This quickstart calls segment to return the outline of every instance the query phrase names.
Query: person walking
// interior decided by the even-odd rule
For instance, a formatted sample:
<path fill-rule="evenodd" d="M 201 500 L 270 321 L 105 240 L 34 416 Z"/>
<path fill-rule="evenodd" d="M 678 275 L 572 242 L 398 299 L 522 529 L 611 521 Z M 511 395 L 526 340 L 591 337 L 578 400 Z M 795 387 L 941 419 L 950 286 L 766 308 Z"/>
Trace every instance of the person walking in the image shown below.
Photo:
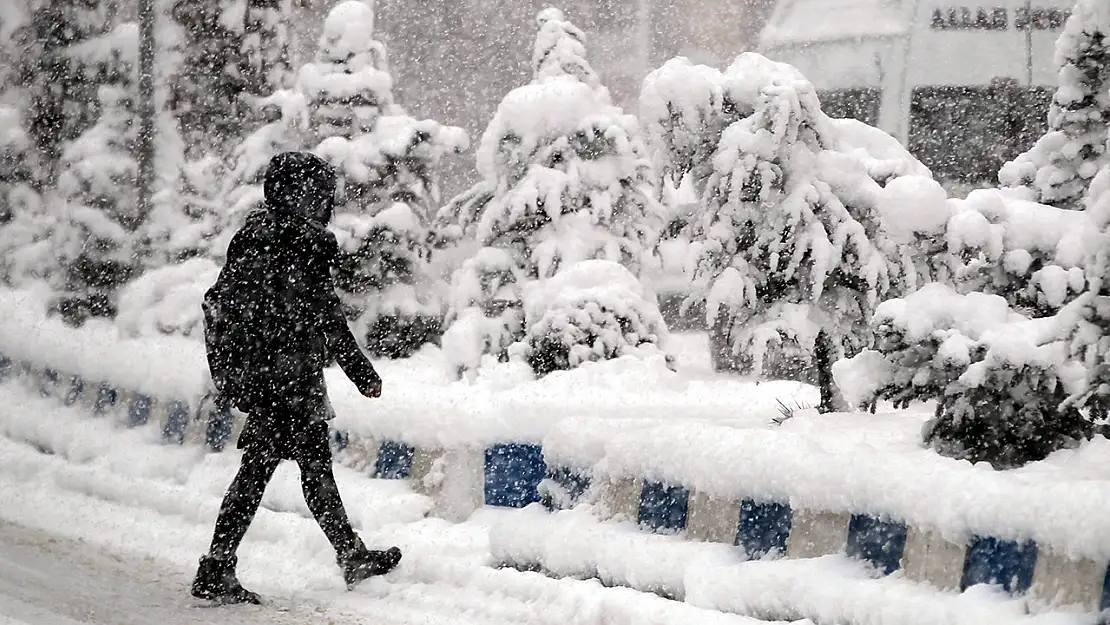
<path fill-rule="evenodd" d="M 334 549 L 348 589 L 370 576 L 386 574 L 397 566 L 402 554 L 396 546 L 384 551 L 369 551 L 351 526 L 334 478 L 327 423 L 333 416 L 322 369 L 334 359 L 365 397 L 380 398 L 382 380 L 360 348 L 343 316 L 330 272 L 340 251 L 334 235 L 325 228 L 332 216 L 337 188 L 337 174 L 328 163 L 308 152 L 285 152 L 271 159 L 264 178 L 265 207 L 250 214 L 230 243 L 226 263 L 214 285 L 206 292 L 203 305 L 206 350 L 218 408 L 235 408 L 249 415 L 236 446 L 243 451 L 240 467 L 224 498 L 216 521 L 209 553 L 202 557 L 191 590 L 192 596 L 221 603 L 261 603 L 259 595 L 243 588 L 236 577 L 237 550 L 256 513 L 266 486 L 282 459 L 298 463 L 305 502 Z"/>

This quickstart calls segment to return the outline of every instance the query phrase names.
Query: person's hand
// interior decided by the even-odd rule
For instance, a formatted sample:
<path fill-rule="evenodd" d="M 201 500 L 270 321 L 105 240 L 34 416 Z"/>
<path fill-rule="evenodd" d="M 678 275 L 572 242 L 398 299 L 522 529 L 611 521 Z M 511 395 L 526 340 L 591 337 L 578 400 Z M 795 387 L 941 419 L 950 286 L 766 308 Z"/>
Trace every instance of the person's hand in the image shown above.
<path fill-rule="evenodd" d="M 380 398 L 381 396 L 382 383 L 380 379 L 374 382 L 366 388 L 362 390 L 363 395 L 369 398 Z"/>

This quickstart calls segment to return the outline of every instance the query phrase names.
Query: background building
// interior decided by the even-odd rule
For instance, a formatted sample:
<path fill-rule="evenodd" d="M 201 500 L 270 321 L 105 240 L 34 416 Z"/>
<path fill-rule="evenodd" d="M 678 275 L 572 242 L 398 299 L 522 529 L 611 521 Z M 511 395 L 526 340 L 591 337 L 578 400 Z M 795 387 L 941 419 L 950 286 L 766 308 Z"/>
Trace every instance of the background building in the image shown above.
<path fill-rule="evenodd" d="M 761 36 L 760 50 L 768 56 L 797 66 L 818 88 L 825 111 L 834 116 L 853 117 L 882 128 L 902 141 L 941 179 L 953 187 L 993 184 L 1000 165 L 1030 146 L 1044 132 L 1046 113 L 1056 82 L 1053 60 L 1054 44 L 1074 1 L 1070 0 L 900 0 L 780 0 Z"/>

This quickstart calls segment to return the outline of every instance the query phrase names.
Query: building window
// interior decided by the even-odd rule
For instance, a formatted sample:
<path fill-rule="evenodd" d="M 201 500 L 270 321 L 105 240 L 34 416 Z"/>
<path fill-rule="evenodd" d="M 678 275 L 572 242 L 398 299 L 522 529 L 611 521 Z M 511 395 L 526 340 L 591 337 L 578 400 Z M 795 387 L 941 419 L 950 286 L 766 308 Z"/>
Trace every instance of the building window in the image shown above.
<path fill-rule="evenodd" d="M 830 117 L 854 119 L 873 126 L 878 126 L 881 97 L 881 90 L 877 88 L 850 88 L 831 90 L 819 91 L 818 96 L 822 111 Z"/>
<path fill-rule="evenodd" d="M 1051 98 L 1051 91 L 1041 87 L 1024 87 L 1011 80 L 997 80 L 988 86 L 926 86 L 913 89 L 910 111 L 909 150 L 942 181 L 974 185 L 996 182 L 998 171 L 1002 165 L 1031 146 L 1046 129 L 1046 115 Z"/>

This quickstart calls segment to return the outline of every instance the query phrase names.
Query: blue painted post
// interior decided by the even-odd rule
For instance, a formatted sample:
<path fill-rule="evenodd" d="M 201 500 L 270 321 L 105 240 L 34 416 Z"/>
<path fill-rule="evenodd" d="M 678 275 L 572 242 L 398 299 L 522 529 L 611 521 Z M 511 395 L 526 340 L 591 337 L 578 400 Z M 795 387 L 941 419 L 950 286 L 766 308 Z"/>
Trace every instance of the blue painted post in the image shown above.
<path fill-rule="evenodd" d="M 521 508 L 540 501 L 539 485 L 548 471 L 540 445 L 509 443 L 495 445 L 486 449 L 484 463 L 484 500 L 486 505 L 506 507 Z"/>
<path fill-rule="evenodd" d="M 63 400 L 64 405 L 71 406 L 77 402 L 84 390 L 84 383 L 80 376 L 74 375 L 71 378 L 69 387 Z"/>
<path fill-rule="evenodd" d="M 689 491 L 681 486 L 670 486 L 663 483 L 645 480 L 641 495 L 638 517 L 638 522 L 654 531 L 671 532 L 677 532 L 685 529 L 688 513 Z"/>
<path fill-rule="evenodd" d="M 98 385 L 96 402 L 94 404 L 94 415 L 98 416 L 102 416 L 115 407 L 117 400 L 117 394 L 116 390 L 107 384 L 102 382 Z"/>
<path fill-rule="evenodd" d="M 415 449 L 411 446 L 401 442 L 385 440 L 380 444 L 379 452 L 373 476 L 382 479 L 406 479 L 411 473 L 412 465 Z"/>
<path fill-rule="evenodd" d="M 205 444 L 208 449 L 214 452 L 222 452 L 232 432 L 234 421 L 234 416 L 229 407 L 218 408 L 214 407 L 208 412 L 208 417 L 205 434 Z"/>
<path fill-rule="evenodd" d="M 149 416 L 152 402 L 149 396 L 139 393 L 133 393 L 128 412 L 128 416 L 127 427 L 136 427 L 144 425 L 149 422 Z"/>
<path fill-rule="evenodd" d="M 172 400 L 167 407 L 167 419 L 162 432 L 162 438 L 164 442 L 179 445 L 183 444 L 186 430 L 189 418 L 189 407 L 187 403 L 179 400 Z"/>
<path fill-rule="evenodd" d="M 999 584 L 1007 593 L 1023 593 L 1028 590 L 1032 583 L 1037 554 L 1037 546 L 1031 541 L 1020 545 L 1015 541 L 1001 540 L 991 537 L 974 537 L 967 550 L 961 586 L 961 591 L 975 584 Z"/>
<path fill-rule="evenodd" d="M 853 515 L 850 521 L 846 547 L 846 555 L 868 562 L 885 575 L 889 575 L 900 568 L 908 529 L 905 523 L 890 520 L 886 521 L 865 515 Z"/>
<path fill-rule="evenodd" d="M 735 544 L 743 548 L 749 559 L 759 559 L 770 553 L 785 554 L 792 525 L 792 510 L 789 504 L 773 502 L 758 502 L 746 498 L 741 503 L 740 515 L 736 540 Z"/>

